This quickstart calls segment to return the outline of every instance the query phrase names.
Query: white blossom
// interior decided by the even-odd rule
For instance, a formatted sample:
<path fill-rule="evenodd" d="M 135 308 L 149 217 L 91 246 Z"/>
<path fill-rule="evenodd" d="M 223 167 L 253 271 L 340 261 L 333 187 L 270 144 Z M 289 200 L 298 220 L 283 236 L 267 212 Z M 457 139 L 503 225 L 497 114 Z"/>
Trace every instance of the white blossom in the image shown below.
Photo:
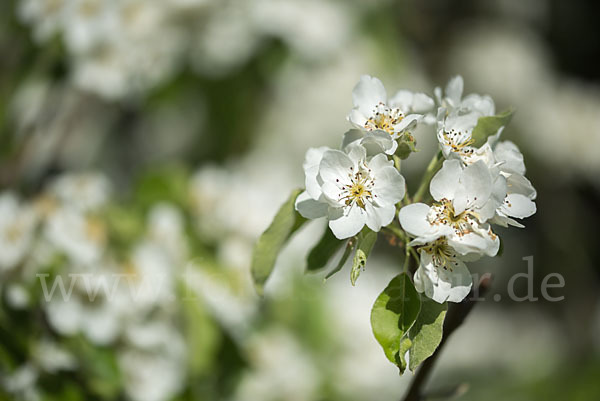
<path fill-rule="evenodd" d="M 306 191 L 299 195 L 296 201 L 296 208 L 304 217 L 313 218 L 327 216 L 330 228 L 336 237 L 343 239 L 356 235 L 366 224 L 371 230 L 378 231 L 393 220 L 395 213 L 395 204 L 403 198 L 405 193 L 405 181 L 384 153 L 368 159 L 366 149 L 358 144 L 348 147 L 348 154 L 338 150 L 322 148 L 308 150 L 304 166 L 306 177 Z"/>
<path fill-rule="evenodd" d="M 433 109 L 433 100 L 423 93 L 414 93 L 407 91 L 399 91 L 393 98 L 388 99 L 386 90 L 380 80 L 367 75 L 362 75 L 358 84 L 354 87 L 352 95 L 354 107 L 346 118 L 357 128 L 366 131 L 374 131 L 379 130 L 387 132 L 395 139 L 412 128 L 423 118 L 423 114 Z"/>
<path fill-rule="evenodd" d="M 438 303 L 448 302 L 461 302 L 468 294 L 472 285 L 472 279 L 469 271 L 464 262 L 462 257 L 448 244 L 446 238 L 440 238 L 420 248 L 420 264 L 414 276 L 414 285 L 417 290 Z"/>
<path fill-rule="evenodd" d="M 490 116 L 495 114 L 495 105 L 493 99 L 487 95 L 469 94 L 463 98 L 464 82 L 462 76 L 458 75 L 449 80 L 444 92 L 439 86 L 434 89 L 435 97 L 438 105 L 445 110 L 446 113 L 456 113 L 463 114 L 474 113 L 479 116 Z"/>
<path fill-rule="evenodd" d="M 473 254 L 485 254 L 493 257 L 499 249 L 499 239 L 492 231 L 487 221 L 494 216 L 497 208 L 501 203 L 506 192 L 506 183 L 501 179 L 493 178 L 487 166 L 481 162 L 475 163 L 463 169 L 459 161 L 455 160 L 444 161 L 442 169 L 435 175 L 430 184 L 430 191 L 435 201 L 431 206 L 421 203 L 415 203 L 401 208 L 399 216 L 401 225 L 405 231 L 415 238 L 410 244 L 415 245 L 424 245 L 445 236 L 449 245 L 462 255 Z"/>

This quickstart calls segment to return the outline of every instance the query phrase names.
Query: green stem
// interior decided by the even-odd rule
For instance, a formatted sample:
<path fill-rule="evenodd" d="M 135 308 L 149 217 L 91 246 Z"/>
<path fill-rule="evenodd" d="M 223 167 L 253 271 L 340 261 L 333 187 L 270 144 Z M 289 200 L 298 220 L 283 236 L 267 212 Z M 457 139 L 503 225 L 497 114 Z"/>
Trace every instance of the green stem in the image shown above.
<path fill-rule="evenodd" d="M 428 166 L 421 181 L 420 185 L 413 198 L 413 202 L 420 202 L 423 198 L 429 186 L 431 180 L 435 174 L 440 168 L 442 164 L 444 159 L 440 150 L 434 157 L 433 157 Z"/>

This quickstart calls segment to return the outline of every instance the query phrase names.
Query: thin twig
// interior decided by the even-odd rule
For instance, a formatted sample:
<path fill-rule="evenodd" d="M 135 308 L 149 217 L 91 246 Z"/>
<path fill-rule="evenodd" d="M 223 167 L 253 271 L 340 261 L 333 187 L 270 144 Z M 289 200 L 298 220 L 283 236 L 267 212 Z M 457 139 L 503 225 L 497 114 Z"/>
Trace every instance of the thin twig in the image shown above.
<path fill-rule="evenodd" d="M 443 348 L 451 334 L 459 327 L 460 327 L 477 302 L 472 298 L 473 290 L 469 294 L 462 303 L 450 304 L 444 323 L 443 330 L 443 337 L 438 347 L 431 357 L 425 360 L 417 372 L 403 400 L 404 401 L 422 401 L 423 397 L 423 387 L 428 379 L 435 364 Z M 485 275 L 479 282 L 478 287 L 480 296 L 484 296 L 491 285 L 491 275 Z"/>

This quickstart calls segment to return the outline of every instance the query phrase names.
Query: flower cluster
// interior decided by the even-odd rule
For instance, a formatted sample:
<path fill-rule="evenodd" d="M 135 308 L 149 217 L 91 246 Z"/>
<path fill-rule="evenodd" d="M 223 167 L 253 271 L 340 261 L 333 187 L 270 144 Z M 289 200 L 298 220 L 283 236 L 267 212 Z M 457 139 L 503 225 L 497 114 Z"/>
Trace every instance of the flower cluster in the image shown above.
<path fill-rule="evenodd" d="M 339 240 L 356 236 L 366 226 L 377 233 L 385 226 L 405 243 L 407 259 L 412 254 L 419 264 L 414 276 L 415 289 L 437 302 L 460 302 L 471 290 L 472 278 L 464 262 L 476 260 L 483 255 L 496 256 L 500 247 L 500 240 L 491 225 L 524 227 L 516 220 L 534 215 L 536 191 L 525 175 L 523 156 L 513 142 L 499 140 L 511 113 L 495 115 L 495 106 L 491 97 L 472 94 L 463 97 L 463 79 L 459 76 L 452 78 L 445 89 L 435 88 L 434 97 L 402 90 L 389 99 L 380 80 L 364 75 L 353 90 L 354 107 L 348 115 L 349 122 L 355 127 L 344 135 L 341 149 L 316 148 L 308 150 L 304 164 L 306 190 L 296 198 L 296 210 L 306 218 L 327 217 L 331 231 Z M 399 171 L 400 159 L 408 157 L 415 148 L 416 140 L 412 133 L 418 124 L 435 126 L 440 151 L 428 168 L 418 191 L 412 198 L 406 192 L 405 181 Z M 422 203 L 428 186 L 432 202 Z"/>
<path fill-rule="evenodd" d="M 236 71 L 255 56 L 271 37 L 279 39 L 298 55 L 309 60 L 330 57 L 350 39 L 354 20 L 359 17 L 347 5 L 335 0 L 255 0 L 251 1 L 229 0 L 19 0 L 17 9 L 19 19 L 31 27 L 33 39 L 39 44 L 48 44 L 58 37 L 67 53 L 71 78 L 76 87 L 110 100 L 116 100 L 130 96 L 142 94 L 168 80 L 188 65 L 201 76 L 222 76 Z"/>

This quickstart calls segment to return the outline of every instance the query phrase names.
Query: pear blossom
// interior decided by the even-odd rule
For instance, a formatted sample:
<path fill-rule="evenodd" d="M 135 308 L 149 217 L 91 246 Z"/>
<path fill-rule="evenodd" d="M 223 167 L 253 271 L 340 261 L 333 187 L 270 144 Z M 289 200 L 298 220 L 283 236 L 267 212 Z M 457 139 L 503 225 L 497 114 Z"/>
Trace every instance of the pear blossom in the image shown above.
<path fill-rule="evenodd" d="M 469 158 L 477 149 L 471 145 L 475 142 L 472 137 L 472 132 L 478 122 L 479 114 L 473 112 L 465 114 L 454 113 L 447 115 L 445 109 L 440 108 L 438 115 L 438 120 L 437 137 L 441 151 L 446 159 L 456 158 L 462 160 Z"/>
<path fill-rule="evenodd" d="M 380 79 L 366 75 L 362 75 L 358 84 L 354 87 L 352 95 L 354 107 L 347 117 L 351 124 L 362 131 L 375 131 L 380 130 L 386 132 L 396 139 L 402 134 L 415 126 L 423 118 L 423 114 L 431 110 L 434 106 L 433 99 L 422 93 L 414 93 L 404 90 L 399 92 L 389 100 L 386 91 Z"/>
<path fill-rule="evenodd" d="M 439 106 L 437 117 L 437 137 L 442 151 L 445 158 L 457 158 L 462 160 L 469 157 L 478 150 L 473 145 L 472 132 L 480 117 L 495 115 L 495 106 L 493 100 L 487 95 L 470 94 L 462 98 L 464 82 L 461 76 L 454 76 L 447 84 L 444 95 L 439 87 L 434 90 L 436 101 Z M 503 128 L 498 131 L 493 137 L 498 138 Z"/>
<path fill-rule="evenodd" d="M 509 141 L 497 142 L 498 137 L 490 138 L 483 146 L 461 159 L 467 166 L 479 160 L 487 165 L 492 175 L 502 176 L 506 183 L 506 193 L 503 202 L 498 208 L 494 217 L 491 222 L 505 227 L 509 225 L 523 228 L 524 226 L 512 218 L 522 219 L 533 215 L 536 211 L 535 199 L 537 195 L 536 190 L 525 176 L 526 169 L 523 156 L 516 145 Z"/>
<path fill-rule="evenodd" d="M 343 239 L 356 235 L 366 224 L 371 230 L 378 231 L 393 220 L 395 213 L 395 204 L 405 196 L 405 182 L 403 177 L 394 167 L 386 155 L 381 153 L 369 159 L 365 147 L 357 144 L 347 147 L 348 152 L 323 148 L 309 150 L 304 165 L 306 177 L 306 191 L 300 194 L 296 201 L 296 210 L 306 218 L 315 218 L 327 216 L 330 228 L 336 237 Z"/>
<path fill-rule="evenodd" d="M 421 203 L 416 203 L 405 206 L 400 210 L 399 217 L 402 228 L 410 235 L 415 237 L 409 245 L 425 245 L 443 237 L 447 239 L 448 245 L 455 249 L 460 255 L 477 254 L 485 254 L 489 256 L 495 256 L 499 248 L 499 240 L 497 235 L 493 233 L 487 221 L 493 217 L 504 198 L 506 183 L 502 178 L 498 179 L 493 178 L 487 166 L 482 162 L 475 163 L 463 169 L 458 160 L 447 160 L 440 171 L 434 176 L 430 184 L 430 191 L 435 201 L 431 206 Z"/>
<path fill-rule="evenodd" d="M 449 114 L 454 113 L 465 114 L 474 113 L 479 116 L 490 116 L 495 114 L 495 105 L 493 99 L 487 95 L 469 94 L 463 98 L 464 82 L 462 76 L 458 75 L 450 79 L 444 91 L 439 87 L 434 88 L 434 93 L 437 104 Z"/>
<path fill-rule="evenodd" d="M 438 303 L 448 302 L 461 302 L 468 294 L 472 286 L 472 279 L 469 271 L 464 262 L 462 257 L 450 246 L 445 238 L 440 238 L 420 248 L 420 264 L 414 276 L 414 281 L 415 289 Z"/>
<path fill-rule="evenodd" d="M 497 144 L 494 149 L 494 155 L 500 170 L 500 174 L 505 177 L 507 185 L 507 193 L 503 202 L 497 210 L 494 218 L 492 222 L 506 227 L 510 225 L 518 227 L 524 227 L 521 223 L 517 222 L 512 218 L 526 218 L 536 213 L 536 205 L 534 201 L 536 199 L 537 193 L 530 181 L 525 176 L 525 166 L 523 160 L 523 156 L 516 145 L 509 141 L 504 141 Z"/>

